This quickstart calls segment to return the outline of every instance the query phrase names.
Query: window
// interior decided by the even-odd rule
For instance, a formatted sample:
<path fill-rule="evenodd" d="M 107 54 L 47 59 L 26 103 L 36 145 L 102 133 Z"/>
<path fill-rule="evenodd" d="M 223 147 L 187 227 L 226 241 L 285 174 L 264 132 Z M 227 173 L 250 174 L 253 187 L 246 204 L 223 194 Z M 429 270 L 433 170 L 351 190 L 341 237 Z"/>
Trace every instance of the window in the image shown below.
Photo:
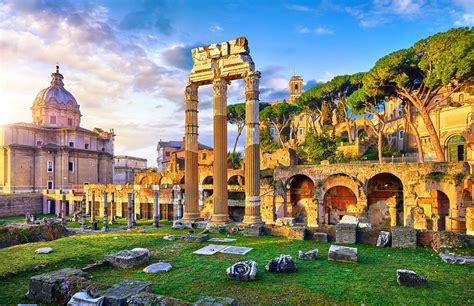
<path fill-rule="evenodd" d="M 50 119 L 50 123 L 52 124 L 56 124 L 56 116 L 51 116 Z"/>
<path fill-rule="evenodd" d="M 54 187 L 53 181 L 47 181 L 47 188 L 48 190 L 52 190 Z"/>
<path fill-rule="evenodd" d="M 295 121 L 295 116 L 292 116 L 292 119 L 290 120 Z"/>
<path fill-rule="evenodd" d="M 202 153 L 201 155 L 201 159 L 204 160 L 206 160 L 207 156 L 207 154 L 206 153 Z"/>
<path fill-rule="evenodd" d="M 458 100 L 461 104 L 464 100 L 464 95 L 462 94 L 460 94 Z"/>
<path fill-rule="evenodd" d="M 86 143 L 85 145 L 85 149 L 89 149 L 89 144 Z"/>
<path fill-rule="evenodd" d="M 304 134 L 304 128 L 300 128 L 299 130 L 299 134 L 300 136 Z"/>
<path fill-rule="evenodd" d="M 169 157 L 170 156 L 170 152 L 168 151 L 165 153 L 166 157 Z"/>
<path fill-rule="evenodd" d="M 73 121 L 72 118 L 68 118 L 68 125 L 71 126 L 73 125 Z"/>
<path fill-rule="evenodd" d="M 399 138 L 402 139 L 404 138 L 404 131 L 399 131 Z"/>
<path fill-rule="evenodd" d="M 270 129 L 270 134 L 273 138 L 275 135 L 275 129 L 276 128 L 272 127 Z"/>
<path fill-rule="evenodd" d="M 69 162 L 68 164 L 68 168 L 69 172 L 73 173 L 74 171 L 74 162 Z"/>
<path fill-rule="evenodd" d="M 74 142 L 69 142 L 69 147 L 74 147 Z"/>
<path fill-rule="evenodd" d="M 294 87 L 295 93 L 298 93 L 299 87 L 298 89 L 298 84 L 294 84 L 296 85 Z"/>
<path fill-rule="evenodd" d="M 303 121 L 303 116 L 300 116 L 299 118 L 300 120 L 299 119 L 300 122 Z"/>
<path fill-rule="evenodd" d="M 53 161 L 47 161 L 47 172 L 53 172 L 54 170 L 54 165 Z"/>

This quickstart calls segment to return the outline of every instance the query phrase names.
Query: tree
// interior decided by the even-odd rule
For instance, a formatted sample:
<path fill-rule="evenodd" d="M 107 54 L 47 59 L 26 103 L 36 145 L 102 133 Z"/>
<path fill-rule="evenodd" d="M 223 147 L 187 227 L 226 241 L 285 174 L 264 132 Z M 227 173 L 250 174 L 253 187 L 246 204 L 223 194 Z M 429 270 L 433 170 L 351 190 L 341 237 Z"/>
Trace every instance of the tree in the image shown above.
<path fill-rule="evenodd" d="M 312 164 L 317 164 L 324 160 L 336 161 L 338 156 L 337 149 L 339 142 L 339 137 L 332 137 L 328 135 L 323 133 L 318 135 L 312 132 L 306 134 L 304 144 L 298 148 L 297 151 L 298 156 Z"/>
<path fill-rule="evenodd" d="M 227 157 L 229 161 L 231 161 L 232 164 L 234 169 L 240 169 L 242 164 L 242 156 L 241 152 L 228 152 L 228 153 Z"/>
<path fill-rule="evenodd" d="M 374 124 L 370 119 L 368 121 L 374 131 L 377 135 L 377 139 L 378 155 L 379 163 L 383 163 L 383 133 L 385 125 L 385 108 L 384 106 L 385 102 L 382 96 L 376 94 L 375 91 L 371 96 L 364 88 L 360 88 L 349 96 L 347 100 L 347 103 L 351 109 L 354 114 L 360 114 L 369 113 L 373 115 L 377 120 L 377 124 Z"/>
<path fill-rule="evenodd" d="M 301 108 L 301 112 L 309 116 L 311 119 L 312 130 L 317 134 L 318 130 L 322 130 L 323 122 L 321 122 L 323 111 L 327 109 L 323 108 L 322 89 L 322 84 L 319 84 L 304 92 L 297 98 L 296 97 L 295 103 Z M 318 124 L 318 127 L 315 125 Z"/>
<path fill-rule="evenodd" d="M 282 148 L 280 144 L 280 143 L 275 142 L 272 137 L 268 126 L 261 126 L 260 133 L 260 147 L 263 151 L 267 152 L 272 153 L 281 148 Z"/>
<path fill-rule="evenodd" d="M 472 28 L 456 28 L 443 33 L 439 33 L 417 42 L 411 48 L 399 50 L 381 58 L 369 72 L 367 77 L 364 81 L 364 85 L 369 90 L 383 91 L 383 95 L 387 97 L 398 97 L 409 103 L 418 110 L 427 130 L 438 161 L 445 161 L 445 156 L 436 130 L 430 116 L 432 110 L 447 103 L 453 93 L 460 89 L 467 81 L 473 81 L 474 61 L 474 36 Z"/>
<path fill-rule="evenodd" d="M 228 122 L 237 126 L 237 133 L 235 138 L 233 147 L 232 154 L 235 154 L 238 141 L 239 138 L 245 126 L 245 103 L 239 103 L 237 104 L 228 105 L 227 108 L 227 120 Z"/>
<path fill-rule="evenodd" d="M 283 102 L 284 103 L 273 104 L 263 109 L 260 113 L 260 118 L 262 122 L 266 123 L 267 126 L 273 126 L 276 130 L 279 141 L 282 147 L 288 147 L 287 142 L 289 134 L 289 128 L 293 115 L 297 114 L 302 110 L 299 106 Z"/>

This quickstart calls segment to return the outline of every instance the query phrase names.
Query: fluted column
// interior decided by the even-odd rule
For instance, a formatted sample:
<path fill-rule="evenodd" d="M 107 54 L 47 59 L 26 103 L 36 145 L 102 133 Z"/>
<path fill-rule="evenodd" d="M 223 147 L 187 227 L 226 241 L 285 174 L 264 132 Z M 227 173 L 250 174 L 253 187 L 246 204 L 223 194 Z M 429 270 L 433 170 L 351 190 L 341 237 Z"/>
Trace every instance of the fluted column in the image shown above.
<path fill-rule="evenodd" d="M 81 209 L 81 231 L 85 231 L 86 227 L 86 200 L 87 202 L 86 196 L 86 192 L 83 192 L 82 196 Z"/>
<path fill-rule="evenodd" d="M 262 223 L 260 212 L 260 159 L 259 136 L 259 86 L 260 72 L 253 71 L 246 74 L 244 79 L 245 83 L 246 109 L 246 131 L 244 161 L 245 187 L 245 213 L 243 222 L 247 224 L 253 224 Z"/>
<path fill-rule="evenodd" d="M 61 190 L 60 191 L 61 196 L 60 207 L 60 212 L 61 222 L 64 226 L 66 223 L 66 195 L 65 191 Z"/>
<path fill-rule="evenodd" d="M 111 214 L 110 224 L 114 224 L 115 222 L 115 216 L 116 212 L 115 203 L 115 192 L 112 192 L 111 195 L 111 201 L 110 205 L 111 209 L 110 208 Z"/>
<path fill-rule="evenodd" d="M 102 230 L 104 231 L 108 231 L 108 208 L 107 197 L 107 193 L 108 192 L 104 191 L 103 196 L 103 225 Z"/>
<path fill-rule="evenodd" d="M 198 102 L 198 86 L 193 83 L 188 83 L 185 90 L 185 202 L 186 204 L 184 210 L 183 221 L 188 222 L 193 222 L 199 218 L 198 195 L 198 112 L 197 108 Z"/>
<path fill-rule="evenodd" d="M 154 194 L 153 217 L 153 227 L 158 228 L 159 226 L 160 215 L 159 204 L 159 185 L 155 186 L 157 187 L 154 186 Z"/>
<path fill-rule="evenodd" d="M 132 208 L 134 204 L 134 196 L 133 191 L 132 191 L 128 193 L 128 204 L 127 225 L 127 229 L 130 230 L 132 229 L 133 225 L 133 213 Z"/>
<path fill-rule="evenodd" d="M 213 214 L 211 218 L 211 223 L 218 224 L 229 223 L 228 206 L 227 179 L 227 113 L 226 109 L 227 103 L 227 82 L 222 78 L 218 78 L 213 81 L 214 97 L 214 153 L 213 176 L 214 201 Z"/>

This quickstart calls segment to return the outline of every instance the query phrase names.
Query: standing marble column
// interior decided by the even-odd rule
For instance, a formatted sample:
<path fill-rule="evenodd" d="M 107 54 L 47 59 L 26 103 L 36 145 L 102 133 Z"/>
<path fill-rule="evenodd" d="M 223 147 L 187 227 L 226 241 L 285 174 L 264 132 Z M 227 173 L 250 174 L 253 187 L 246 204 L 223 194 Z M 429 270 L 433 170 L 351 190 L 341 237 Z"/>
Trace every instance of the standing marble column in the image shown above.
<path fill-rule="evenodd" d="M 199 218 L 198 195 L 198 112 L 197 108 L 198 102 L 198 86 L 193 83 L 188 83 L 185 90 L 185 200 L 186 204 L 183 217 L 183 221 L 188 222 L 193 222 Z"/>
<path fill-rule="evenodd" d="M 110 213 L 111 212 L 110 224 L 114 224 L 115 222 L 115 213 L 116 215 L 115 208 L 115 192 L 112 192 L 111 195 Z"/>
<path fill-rule="evenodd" d="M 82 196 L 81 209 L 81 231 L 85 231 L 86 227 L 86 192 L 83 192 Z"/>
<path fill-rule="evenodd" d="M 159 226 L 160 215 L 159 208 L 159 188 L 158 185 L 155 189 L 154 187 L 154 199 L 153 212 L 154 210 L 153 219 L 153 227 L 158 228 Z"/>
<path fill-rule="evenodd" d="M 107 192 L 104 192 L 103 195 L 103 225 L 102 230 L 104 231 L 108 231 L 108 209 L 107 196 Z"/>
<path fill-rule="evenodd" d="M 95 191 L 92 191 L 92 198 L 90 207 L 91 221 L 91 222 L 95 222 Z"/>
<path fill-rule="evenodd" d="M 133 191 L 128 193 L 128 209 L 127 224 L 127 228 L 128 230 L 132 229 L 133 225 L 133 213 L 132 208 L 134 204 L 133 195 Z"/>
<path fill-rule="evenodd" d="M 60 190 L 61 197 L 60 206 L 60 210 L 61 224 L 64 225 L 66 224 L 66 193 L 62 190 Z"/>
<path fill-rule="evenodd" d="M 224 79 L 219 77 L 213 81 L 214 97 L 214 153 L 213 176 L 214 201 L 213 214 L 211 218 L 211 223 L 216 224 L 224 224 L 230 222 L 229 218 L 228 209 L 227 173 L 227 90 L 228 82 Z"/>
<path fill-rule="evenodd" d="M 259 135 L 259 86 L 260 72 L 256 71 L 251 71 L 246 74 L 244 78 L 245 83 L 246 109 L 246 132 L 244 160 L 245 188 L 245 214 L 243 222 L 247 224 L 257 224 L 262 222 L 260 211 L 260 158 Z"/>

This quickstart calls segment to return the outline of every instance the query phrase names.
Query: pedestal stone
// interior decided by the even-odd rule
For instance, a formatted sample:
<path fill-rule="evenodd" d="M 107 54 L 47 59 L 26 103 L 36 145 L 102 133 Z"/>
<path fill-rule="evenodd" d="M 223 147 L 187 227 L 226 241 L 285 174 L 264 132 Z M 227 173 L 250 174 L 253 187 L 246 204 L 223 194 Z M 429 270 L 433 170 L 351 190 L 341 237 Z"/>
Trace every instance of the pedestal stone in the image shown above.
<path fill-rule="evenodd" d="M 317 242 L 327 243 L 328 241 L 328 235 L 327 233 L 319 232 L 315 232 L 313 235 L 314 240 L 319 241 Z"/>
<path fill-rule="evenodd" d="M 357 243 L 356 242 L 356 233 L 357 225 L 355 224 L 340 223 L 336 225 L 336 243 L 351 244 Z"/>
<path fill-rule="evenodd" d="M 244 236 L 263 236 L 265 233 L 265 227 L 262 225 L 256 224 L 252 224 L 254 225 L 249 225 L 244 227 Z"/>
<path fill-rule="evenodd" d="M 149 260 L 149 254 L 148 252 L 128 250 L 123 250 L 119 252 L 108 256 L 107 255 L 106 260 L 114 266 L 120 268 L 129 268 L 137 266 L 143 264 Z"/>
<path fill-rule="evenodd" d="M 397 248 L 416 248 L 417 241 L 417 237 L 416 230 L 412 228 L 408 227 L 393 227 L 391 228 L 392 238 L 392 247 Z"/>

